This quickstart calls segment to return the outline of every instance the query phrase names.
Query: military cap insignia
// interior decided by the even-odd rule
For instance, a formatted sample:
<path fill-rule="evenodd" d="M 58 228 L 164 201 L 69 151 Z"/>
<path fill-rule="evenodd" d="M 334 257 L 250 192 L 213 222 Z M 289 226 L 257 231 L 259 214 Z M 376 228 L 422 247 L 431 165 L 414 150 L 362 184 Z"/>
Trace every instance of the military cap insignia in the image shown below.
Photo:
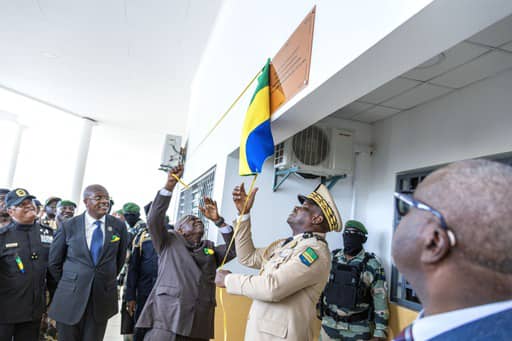
<path fill-rule="evenodd" d="M 17 189 L 19 190 L 15 190 L 17 191 L 15 192 L 18 197 L 22 197 L 27 195 L 25 191 L 22 189 Z"/>
<path fill-rule="evenodd" d="M 299 259 L 300 259 L 302 263 L 309 267 L 312 264 L 318 259 L 318 256 L 314 250 L 310 247 L 308 247 L 304 252 L 299 255 Z"/>
<path fill-rule="evenodd" d="M 111 243 L 118 242 L 120 239 L 121 238 L 117 235 L 113 235 L 111 239 Z"/>
<path fill-rule="evenodd" d="M 209 248 L 203 248 L 203 251 L 205 255 L 212 255 L 216 252 L 213 249 Z"/>

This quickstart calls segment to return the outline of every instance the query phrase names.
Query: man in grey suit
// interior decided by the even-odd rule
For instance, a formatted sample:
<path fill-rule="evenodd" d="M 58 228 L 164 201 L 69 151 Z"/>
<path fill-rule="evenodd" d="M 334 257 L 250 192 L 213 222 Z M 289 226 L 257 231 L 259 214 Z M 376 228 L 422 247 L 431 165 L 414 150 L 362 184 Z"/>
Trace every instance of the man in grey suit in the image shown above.
<path fill-rule="evenodd" d="M 57 326 L 59 338 L 66 341 L 96 341 L 103 340 L 108 319 L 118 312 L 118 299 L 116 278 L 124 264 L 128 242 L 128 236 L 125 224 L 118 219 L 107 214 L 110 205 L 108 192 L 102 185 L 90 185 L 84 191 L 83 197 L 86 208 L 86 212 L 64 222 L 55 235 L 50 251 L 49 260 L 49 269 L 54 278 L 59 282 L 49 312 L 49 316 L 57 321 Z"/>
<path fill-rule="evenodd" d="M 217 246 L 211 241 L 202 239 L 204 234 L 204 225 L 198 217 L 190 215 L 182 217 L 176 225 L 174 231 L 168 231 L 165 221 L 165 213 L 168 208 L 173 190 L 177 181 L 174 176 L 181 177 L 183 170 L 182 166 L 177 166 L 170 171 L 165 187 L 159 191 L 152 205 L 148 218 L 148 226 L 155 249 L 159 255 L 158 274 L 156 282 L 147 300 L 143 310 L 137 322 L 136 327 L 150 329 L 145 336 L 144 341 L 205 341 L 214 338 L 215 286 L 214 281 L 217 267 L 221 265 L 227 251 L 227 247 L 233 236 L 233 229 L 224 223 L 224 219 L 218 216 L 215 203 L 210 199 L 205 199 L 205 207 L 200 208 L 204 215 L 210 219 L 214 217 L 226 244 Z M 234 245 L 226 257 L 230 261 L 236 256 Z M 211 214 L 205 210 L 216 211 Z"/>

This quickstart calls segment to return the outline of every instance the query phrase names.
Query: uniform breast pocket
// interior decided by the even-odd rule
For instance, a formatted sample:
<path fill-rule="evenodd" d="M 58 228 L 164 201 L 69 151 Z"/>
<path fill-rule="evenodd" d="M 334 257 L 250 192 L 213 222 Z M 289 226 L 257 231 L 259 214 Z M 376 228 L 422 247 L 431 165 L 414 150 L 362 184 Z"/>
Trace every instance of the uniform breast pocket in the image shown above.
<path fill-rule="evenodd" d="M 1 257 L 0 260 L 0 267 L 2 272 L 6 274 L 15 274 L 19 272 L 20 270 L 16 261 L 17 250 L 15 249 L 8 249 L 3 252 Z"/>
<path fill-rule="evenodd" d="M 288 330 L 287 321 L 281 321 L 272 319 L 262 319 L 264 318 L 258 320 L 258 330 L 263 333 L 268 334 L 280 338 L 286 338 Z"/>
<path fill-rule="evenodd" d="M 292 250 L 286 249 L 276 253 L 270 260 L 268 265 L 274 269 L 277 269 L 289 260 L 292 255 Z"/>

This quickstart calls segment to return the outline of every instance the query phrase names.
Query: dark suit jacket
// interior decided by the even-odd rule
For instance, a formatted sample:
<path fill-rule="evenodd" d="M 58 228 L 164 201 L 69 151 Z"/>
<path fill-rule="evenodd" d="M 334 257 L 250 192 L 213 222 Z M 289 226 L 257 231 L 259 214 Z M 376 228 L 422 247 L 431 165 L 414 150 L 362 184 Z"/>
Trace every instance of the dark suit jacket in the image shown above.
<path fill-rule="evenodd" d="M 511 340 L 512 309 L 508 309 L 482 318 L 463 325 L 451 330 L 445 332 L 431 339 L 433 341 L 449 341 L 454 340 L 477 341 L 502 341 Z"/>
<path fill-rule="evenodd" d="M 118 312 L 118 299 L 116 278 L 124 263 L 129 239 L 125 224 L 118 219 L 110 215 L 106 215 L 104 243 L 98 263 L 95 267 L 86 241 L 85 228 L 85 213 L 63 223 L 56 233 L 49 255 L 49 269 L 54 278 L 59 282 L 48 315 L 60 323 L 71 325 L 78 323 L 84 314 L 89 298 L 93 299 L 94 317 L 96 321 L 105 321 Z"/>
<path fill-rule="evenodd" d="M 169 205 L 170 197 L 157 194 L 148 217 L 148 227 L 151 234 L 155 249 L 159 255 L 158 274 L 157 279 L 137 323 L 137 328 L 157 328 L 166 330 L 180 335 L 203 339 L 214 338 L 215 287 L 215 276 L 217 267 L 220 266 L 233 233 L 223 235 L 226 245 L 214 246 L 213 242 L 205 240 L 198 247 L 190 248 L 184 238 L 174 231 L 167 231 L 165 220 L 165 213 Z M 231 260 L 236 256 L 234 244 L 229 253 L 227 260 Z"/>

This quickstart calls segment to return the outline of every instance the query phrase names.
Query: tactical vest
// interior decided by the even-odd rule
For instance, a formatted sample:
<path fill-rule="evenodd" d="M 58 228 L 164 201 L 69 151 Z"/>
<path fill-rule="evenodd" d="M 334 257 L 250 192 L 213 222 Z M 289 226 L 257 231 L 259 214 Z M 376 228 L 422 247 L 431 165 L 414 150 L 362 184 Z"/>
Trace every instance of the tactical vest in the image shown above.
<path fill-rule="evenodd" d="M 353 310 L 357 304 L 364 303 L 371 304 L 371 295 L 370 288 L 364 282 L 361 275 L 366 271 L 368 260 L 374 256 L 369 253 L 365 253 L 365 256 L 362 262 L 357 265 L 339 264 L 333 256 L 329 280 L 324 291 L 324 295 L 328 304 L 333 304 L 341 308 Z M 333 255 L 338 251 L 339 250 L 334 250 Z"/>

